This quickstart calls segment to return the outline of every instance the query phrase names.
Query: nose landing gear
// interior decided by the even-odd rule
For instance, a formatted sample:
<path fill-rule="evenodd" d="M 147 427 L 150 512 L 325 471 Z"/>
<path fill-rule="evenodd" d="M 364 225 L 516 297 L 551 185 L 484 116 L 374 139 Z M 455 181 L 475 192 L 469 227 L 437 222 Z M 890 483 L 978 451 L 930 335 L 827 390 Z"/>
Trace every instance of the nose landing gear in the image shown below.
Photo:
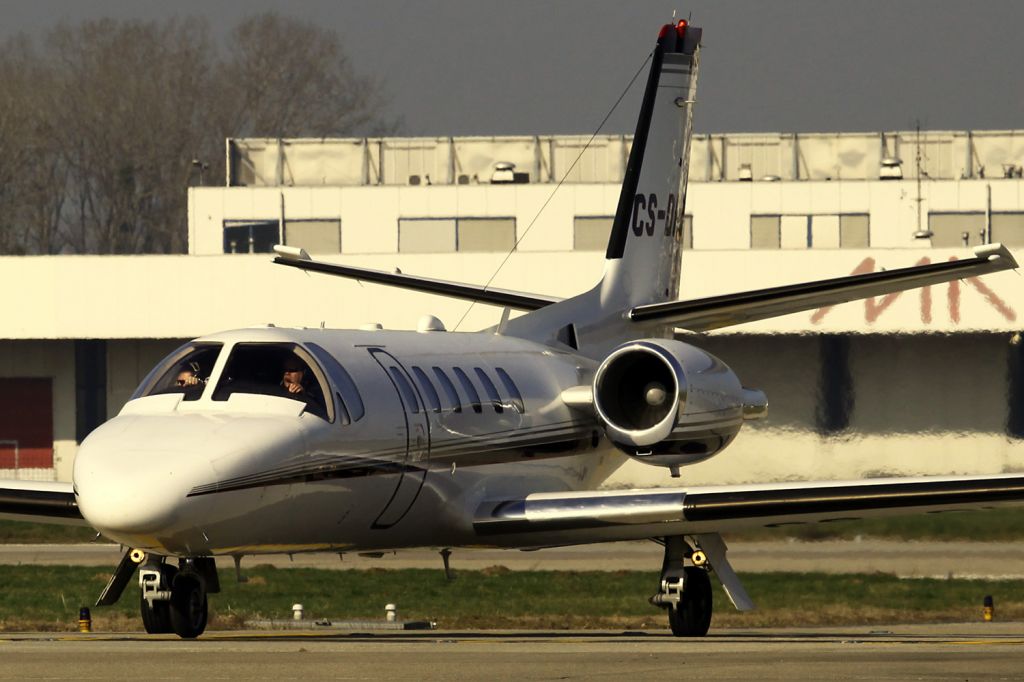
<path fill-rule="evenodd" d="M 196 638 L 204 632 L 208 621 L 208 594 L 220 591 L 214 560 L 210 558 L 193 558 L 180 560 L 177 567 L 166 564 L 163 557 L 151 557 L 150 562 L 140 569 L 140 608 L 143 622 L 147 633 L 154 634 L 174 633 L 185 639 Z"/>

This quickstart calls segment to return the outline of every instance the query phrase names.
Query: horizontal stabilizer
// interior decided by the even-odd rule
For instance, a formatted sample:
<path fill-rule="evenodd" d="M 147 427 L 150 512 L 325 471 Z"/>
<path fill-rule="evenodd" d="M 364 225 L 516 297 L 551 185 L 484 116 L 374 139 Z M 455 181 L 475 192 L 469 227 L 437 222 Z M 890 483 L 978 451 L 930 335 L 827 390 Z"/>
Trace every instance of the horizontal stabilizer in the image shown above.
<path fill-rule="evenodd" d="M 870 273 L 685 301 L 677 301 L 636 306 L 628 312 L 628 318 L 635 323 L 668 324 L 691 331 L 705 331 L 815 309 L 822 307 L 1014 268 L 1018 266 L 1010 252 L 999 243 L 976 248 L 974 258 L 922 265 L 880 272 Z"/>
<path fill-rule="evenodd" d="M 304 270 L 418 291 L 527 311 L 536 310 L 559 301 L 560 299 L 484 287 L 397 273 L 390 273 L 377 270 L 327 263 L 311 259 L 304 250 L 287 247 L 274 246 L 278 256 L 274 259 L 274 263 L 291 266 Z"/>

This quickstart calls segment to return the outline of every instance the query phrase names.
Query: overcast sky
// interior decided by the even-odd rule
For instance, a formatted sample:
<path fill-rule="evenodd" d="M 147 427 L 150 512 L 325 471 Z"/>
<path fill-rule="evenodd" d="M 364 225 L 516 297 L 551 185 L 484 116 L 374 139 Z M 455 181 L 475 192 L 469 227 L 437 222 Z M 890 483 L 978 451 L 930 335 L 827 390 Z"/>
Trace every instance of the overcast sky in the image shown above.
<path fill-rule="evenodd" d="M 190 14 L 209 17 L 216 31 L 225 31 L 246 14 L 271 10 L 338 30 L 358 71 L 379 78 L 390 98 L 389 114 L 402 119 L 402 135 L 583 134 L 593 132 L 650 51 L 660 25 L 670 20 L 674 9 L 705 29 L 695 126 L 698 132 L 759 131 L 871 131 L 913 128 L 916 118 L 928 129 L 1024 129 L 1024 2 L 818 1 L 810 2 L 619 0 L 545 2 L 500 0 L 379 0 L 373 3 L 338 0 L 253 0 L 231 3 L 209 0 L 0 0 L 0 39 L 21 31 L 36 33 L 62 20 L 72 23 L 101 16 L 148 19 Z M 632 132 L 640 94 L 637 85 L 601 132 Z"/>

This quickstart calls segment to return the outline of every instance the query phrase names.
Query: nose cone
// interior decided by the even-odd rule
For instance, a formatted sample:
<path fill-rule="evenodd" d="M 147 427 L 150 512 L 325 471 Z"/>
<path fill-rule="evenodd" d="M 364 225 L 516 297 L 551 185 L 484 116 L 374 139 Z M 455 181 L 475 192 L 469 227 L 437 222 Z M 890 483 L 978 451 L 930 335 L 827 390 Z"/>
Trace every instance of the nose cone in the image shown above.
<path fill-rule="evenodd" d="M 181 462 L 152 450 L 152 444 L 137 443 L 119 417 L 98 428 L 82 444 L 77 453 L 74 468 L 74 480 L 80 510 L 89 524 L 108 537 L 133 546 L 146 546 L 144 539 L 167 530 L 177 522 L 187 493 L 186 482 L 181 480 Z"/>

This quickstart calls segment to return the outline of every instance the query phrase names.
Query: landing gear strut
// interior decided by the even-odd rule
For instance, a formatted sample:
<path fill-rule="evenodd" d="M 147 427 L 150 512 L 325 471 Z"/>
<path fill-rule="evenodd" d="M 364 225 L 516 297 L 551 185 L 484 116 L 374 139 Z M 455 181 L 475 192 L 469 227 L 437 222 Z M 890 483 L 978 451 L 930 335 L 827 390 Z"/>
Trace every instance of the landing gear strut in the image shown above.
<path fill-rule="evenodd" d="M 665 551 L 658 592 L 650 598 L 651 603 L 667 610 L 671 632 L 678 637 L 700 637 L 706 635 L 710 626 L 713 604 L 710 576 L 705 567 L 707 559 L 700 550 L 694 551 L 681 535 L 664 538 Z M 684 565 L 685 559 L 690 559 L 695 565 Z"/>
<path fill-rule="evenodd" d="M 163 557 L 151 557 L 150 562 L 140 569 L 140 609 L 145 631 L 150 634 L 166 634 L 174 631 L 171 623 L 169 607 L 171 593 L 170 588 L 177 573 L 177 568 L 163 562 Z"/>
<path fill-rule="evenodd" d="M 140 608 L 143 622 L 147 633 L 154 634 L 174 633 L 183 638 L 196 638 L 204 632 L 208 619 L 208 593 L 219 592 L 219 583 L 213 558 L 181 559 L 178 568 L 167 564 L 162 557 L 150 557 L 149 562 L 140 569 Z"/>

